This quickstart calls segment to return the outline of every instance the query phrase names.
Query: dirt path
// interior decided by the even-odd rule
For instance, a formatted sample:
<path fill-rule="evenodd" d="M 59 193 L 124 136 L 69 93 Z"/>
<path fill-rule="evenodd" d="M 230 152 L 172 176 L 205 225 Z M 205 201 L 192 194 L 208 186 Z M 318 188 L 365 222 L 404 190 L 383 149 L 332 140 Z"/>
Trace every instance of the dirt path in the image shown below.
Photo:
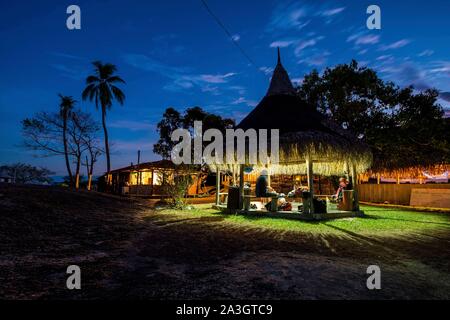
<path fill-rule="evenodd" d="M 201 299 L 205 298 L 224 299 L 390 299 L 394 298 L 423 299 L 450 298 L 450 250 L 442 250 L 450 245 L 450 233 L 416 234 L 394 238 L 368 237 L 342 230 L 327 235 L 242 228 L 223 223 L 223 216 L 187 218 L 174 217 L 151 210 L 142 202 L 88 193 L 49 188 L 13 188 L 0 186 L 0 204 L 3 208 L 0 221 L 0 297 L 30 299 L 99 299 Z M 83 290 L 71 292 L 65 288 L 66 269 L 69 264 L 78 264 L 82 269 Z M 382 291 L 369 291 L 366 287 L 366 267 L 372 264 L 379 265 L 382 271 Z"/>

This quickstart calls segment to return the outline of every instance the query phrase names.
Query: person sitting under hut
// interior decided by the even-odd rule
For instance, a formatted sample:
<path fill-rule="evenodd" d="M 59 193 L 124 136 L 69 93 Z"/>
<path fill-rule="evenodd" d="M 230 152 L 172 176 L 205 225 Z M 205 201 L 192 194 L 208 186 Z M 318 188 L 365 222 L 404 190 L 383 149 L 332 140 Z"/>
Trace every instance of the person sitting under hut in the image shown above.
<path fill-rule="evenodd" d="M 303 191 L 307 191 L 310 189 L 306 186 L 302 186 L 302 184 L 300 183 L 295 183 L 294 186 L 293 190 L 292 190 L 288 193 L 288 197 L 302 197 L 302 193 Z"/>
<path fill-rule="evenodd" d="M 265 169 L 263 169 L 260 174 L 260 175 L 257 180 L 256 183 L 255 193 L 256 197 L 265 198 L 274 198 L 278 197 L 278 193 L 270 186 L 269 187 L 268 178 L 268 171 Z M 266 206 L 267 209 L 270 210 L 270 201 Z"/>
<path fill-rule="evenodd" d="M 346 178 L 345 177 L 341 177 L 339 180 L 339 186 L 337 190 L 335 196 L 334 194 L 333 199 L 337 201 L 337 202 L 341 202 L 343 197 L 343 191 L 348 189 L 349 184 Z"/>
<path fill-rule="evenodd" d="M 264 169 L 265 170 L 262 170 L 256 182 L 256 187 L 255 189 L 256 197 L 273 197 L 278 195 L 278 194 L 273 188 L 269 186 L 268 181 L 268 171 Z"/>

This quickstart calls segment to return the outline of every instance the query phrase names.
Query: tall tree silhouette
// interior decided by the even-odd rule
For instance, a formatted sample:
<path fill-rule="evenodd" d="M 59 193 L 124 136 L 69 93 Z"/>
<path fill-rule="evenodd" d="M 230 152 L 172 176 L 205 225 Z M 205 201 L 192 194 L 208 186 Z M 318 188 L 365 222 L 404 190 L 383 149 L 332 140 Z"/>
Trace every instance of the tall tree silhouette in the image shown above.
<path fill-rule="evenodd" d="M 102 124 L 104 133 L 105 151 L 107 162 L 107 172 L 109 173 L 111 168 L 109 144 L 108 139 L 108 133 L 106 123 L 106 116 L 107 110 L 111 109 L 114 99 L 121 105 L 123 105 L 125 99 L 125 95 L 120 88 L 115 85 L 126 82 L 114 73 L 118 70 L 115 65 L 108 63 L 103 63 L 99 61 L 93 62 L 94 68 L 94 74 L 87 77 L 86 82 L 86 87 L 83 92 L 82 95 L 83 100 L 88 100 L 92 102 L 95 102 L 96 108 L 101 107 L 102 117 Z"/>
<path fill-rule="evenodd" d="M 63 120 L 63 135 L 64 153 L 66 166 L 69 178 L 70 183 L 71 187 L 73 184 L 73 177 L 70 165 L 68 148 L 67 137 L 67 127 L 68 119 L 71 115 L 73 109 L 76 102 L 71 96 L 65 96 L 59 93 L 60 101 L 60 115 Z"/>

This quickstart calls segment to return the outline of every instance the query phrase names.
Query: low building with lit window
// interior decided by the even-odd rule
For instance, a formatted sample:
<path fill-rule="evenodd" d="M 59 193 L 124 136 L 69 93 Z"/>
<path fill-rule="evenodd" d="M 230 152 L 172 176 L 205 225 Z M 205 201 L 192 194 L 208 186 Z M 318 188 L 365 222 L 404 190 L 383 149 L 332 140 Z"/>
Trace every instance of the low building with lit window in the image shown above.
<path fill-rule="evenodd" d="M 117 194 L 136 196 L 165 196 L 163 185 L 167 182 L 172 183 L 175 175 L 186 174 L 192 175 L 193 184 L 189 187 L 187 195 L 192 196 L 201 194 L 205 194 L 211 191 L 211 187 L 206 185 L 207 174 L 200 171 L 195 171 L 191 172 L 186 169 L 181 169 L 173 164 L 171 160 L 161 160 L 159 161 L 142 163 L 138 165 L 131 165 L 126 167 L 113 170 L 106 176 L 104 176 L 108 191 Z"/>

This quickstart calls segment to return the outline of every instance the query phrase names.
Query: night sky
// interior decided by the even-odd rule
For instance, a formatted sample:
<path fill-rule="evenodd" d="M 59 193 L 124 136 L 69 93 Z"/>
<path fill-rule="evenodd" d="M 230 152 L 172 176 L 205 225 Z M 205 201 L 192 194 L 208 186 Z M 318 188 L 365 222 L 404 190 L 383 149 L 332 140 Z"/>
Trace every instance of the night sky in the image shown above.
<path fill-rule="evenodd" d="M 383 79 L 393 81 L 401 86 L 414 85 L 418 90 L 434 87 L 442 92 L 440 104 L 450 109 L 450 74 L 450 1 L 442 0 L 414 1 L 252 1 L 208 0 L 209 7 L 220 19 L 254 65 L 247 58 L 218 25 L 199 0 L 167 1 L 40 1 L 1 1 L 0 10 L 0 165 L 20 161 L 48 167 L 59 175 L 65 174 L 63 158 L 34 158 L 32 153 L 20 147 L 22 142 L 20 121 L 38 111 L 58 111 L 58 93 L 74 96 L 82 110 L 90 110 L 100 121 L 100 114 L 91 103 L 81 101 L 81 94 L 86 76 L 92 72 L 91 61 L 100 60 L 118 65 L 118 74 L 128 83 L 122 87 L 127 97 L 125 106 L 114 105 L 108 116 L 108 121 L 112 143 L 112 167 L 117 168 L 136 161 L 137 150 L 141 149 L 144 162 L 159 159 L 152 151 L 152 145 L 157 139 L 156 124 L 167 107 L 171 106 L 181 111 L 188 107 L 199 106 L 209 111 L 240 120 L 253 108 L 266 92 L 271 72 L 276 63 L 276 46 L 281 47 L 282 61 L 294 82 L 299 82 L 305 74 L 315 68 L 321 71 L 326 67 L 349 62 L 352 58 L 376 70 Z M 82 15 L 82 30 L 69 31 L 66 27 L 66 7 L 72 4 L 80 5 Z M 366 26 L 366 7 L 371 4 L 380 5 L 382 13 L 382 30 L 368 30 Z M 97 166 L 97 174 L 106 170 L 103 159 Z"/>

